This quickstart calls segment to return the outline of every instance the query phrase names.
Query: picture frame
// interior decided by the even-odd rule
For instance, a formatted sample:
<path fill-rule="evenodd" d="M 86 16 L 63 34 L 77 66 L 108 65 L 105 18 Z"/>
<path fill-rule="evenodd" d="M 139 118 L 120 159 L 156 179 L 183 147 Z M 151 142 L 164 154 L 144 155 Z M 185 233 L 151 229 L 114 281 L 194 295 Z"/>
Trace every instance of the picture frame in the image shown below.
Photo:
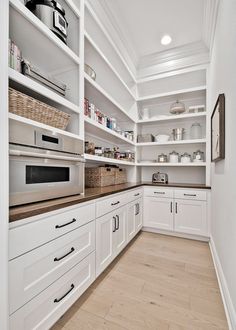
<path fill-rule="evenodd" d="M 211 117 L 211 161 L 213 162 L 217 162 L 225 158 L 225 94 L 221 93 L 218 97 L 213 111 Z"/>

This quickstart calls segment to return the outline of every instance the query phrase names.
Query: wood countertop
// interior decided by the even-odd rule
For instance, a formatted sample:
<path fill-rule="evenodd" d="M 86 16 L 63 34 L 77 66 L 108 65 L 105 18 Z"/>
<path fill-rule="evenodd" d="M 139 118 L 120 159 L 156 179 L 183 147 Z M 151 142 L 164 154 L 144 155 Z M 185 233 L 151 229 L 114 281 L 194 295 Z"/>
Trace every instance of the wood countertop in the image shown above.
<path fill-rule="evenodd" d="M 136 183 L 128 183 L 110 186 L 99 188 L 87 188 L 84 195 L 77 195 L 66 197 L 40 202 L 19 206 L 14 207 L 10 207 L 9 214 L 9 222 L 20 220 L 30 217 L 53 211 L 58 209 L 67 207 L 92 200 L 110 195 L 143 186 L 173 187 L 179 188 L 198 189 L 211 189 L 211 187 L 203 184 L 174 184 L 176 183 L 161 184 L 149 182 L 140 182 Z"/>

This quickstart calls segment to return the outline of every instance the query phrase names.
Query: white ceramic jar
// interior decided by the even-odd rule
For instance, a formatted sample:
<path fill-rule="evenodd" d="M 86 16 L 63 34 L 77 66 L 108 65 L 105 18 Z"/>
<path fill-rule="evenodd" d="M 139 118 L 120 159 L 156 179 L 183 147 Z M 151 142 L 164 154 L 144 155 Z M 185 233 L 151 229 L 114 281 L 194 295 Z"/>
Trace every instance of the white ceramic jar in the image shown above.
<path fill-rule="evenodd" d="M 193 123 L 190 130 L 190 135 L 191 139 L 201 139 L 202 137 L 202 128 L 200 124 L 201 123 Z"/>
<path fill-rule="evenodd" d="M 169 155 L 169 162 L 172 163 L 178 163 L 179 161 L 179 153 L 178 153 L 174 151 L 172 151 Z"/>

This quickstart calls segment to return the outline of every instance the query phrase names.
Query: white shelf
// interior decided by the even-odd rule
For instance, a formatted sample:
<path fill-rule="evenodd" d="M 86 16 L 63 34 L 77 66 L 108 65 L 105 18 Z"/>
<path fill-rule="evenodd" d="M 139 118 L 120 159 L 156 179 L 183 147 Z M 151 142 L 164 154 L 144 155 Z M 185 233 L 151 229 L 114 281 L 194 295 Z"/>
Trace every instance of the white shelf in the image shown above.
<path fill-rule="evenodd" d="M 109 158 L 105 157 L 92 155 L 88 154 L 84 154 L 85 159 L 88 161 L 102 163 L 114 164 L 119 165 L 135 166 L 135 164 L 134 162 L 124 161 L 116 159 Z"/>
<path fill-rule="evenodd" d="M 50 131 L 64 135 L 70 137 L 80 140 L 83 140 L 83 137 L 80 136 L 54 127 L 40 123 L 36 121 L 31 120 L 24 117 L 19 116 L 12 113 L 9 113 L 8 115 L 9 119 L 12 119 L 20 122 L 38 127 L 42 129 L 50 130 Z"/>
<path fill-rule="evenodd" d="M 143 120 L 138 120 L 138 124 L 154 123 L 157 122 L 174 121 L 188 119 L 193 119 L 202 117 L 206 117 L 206 112 L 201 112 L 197 113 L 191 113 L 175 115 L 168 115 L 164 117 L 159 118 L 155 118 L 155 117 L 149 119 Z"/>
<path fill-rule="evenodd" d="M 73 1 L 74 0 L 65 0 L 65 1 L 70 8 L 79 19 L 81 15 L 79 8 L 77 7 Z"/>
<path fill-rule="evenodd" d="M 135 120 L 130 115 L 119 103 L 115 101 L 113 97 L 109 94 L 95 81 L 86 73 L 84 73 L 84 77 L 86 81 L 90 84 L 97 90 L 107 99 L 114 105 L 132 121 L 135 122 Z"/>
<path fill-rule="evenodd" d="M 146 96 L 136 98 L 138 102 L 152 100 L 158 98 L 156 99 L 168 97 L 171 96 L 173 96 L 181 94 L 191 93 L 193 92 L 202 91 L 206 90 L 206 85 L 201 85 L 203 86 L 199 86 L 191 88 L 179 90 L 172 91 L 172 92 L 163 93 L 159 93 Z"/>
<path fill-rule="evenodd" d="M 110 129 L 106 127 L 101 124 L 96 122 L 90 118 L 89 118 L 85 116 L 84 118 L 85 124 L 85 133 L 91 134 L 96 136 L 99 138 L 107 140 L 112 143 L 127 144 L 134 145 L 136 144 L 132 141 L 124 137 L 113 130 Z"/>
<path fill-rule="evenodd" d="M 70 110 L 76 113 L 80 113 L 79 107 L 58 94 L 50 89 L 44 86 L 30 78 L 20 73 L 13 69 L 9 68 L 9 79 L 11 80 L 18 85 L 25 88 L 29 91 L 33 91 L 35 93 L 44 97 L 45 97 L 53 102 L 53 104 L 62 106 L 62 107 Z"/>
<path fill-rule="evenodd" d="M 127 90 L 134 100 L 136 100 L 136 98 L 134 94 L 132 93 L 130 89 L 127 85 L 123 80 L 119 74 L 114 67 L 101 50 L 95 42 L 87 32 L 85 31 L 84 35 L 85 37 L 88 41 L 102 58 L 104 61 L 110 68 L 120 81 L 122 83 L 126 90 Z"/>
<path fill-rule="evenodd" d="M 10 6 L 16 10 L 24 20 L 19 20 L 19 18 L 16 14 L 13 18 L 12 16 L 12 21 L 18 29 L 27 33 L 27 30 L 29 30 L 28 22 L 32 25 L 37 29 L 40 34 L 44 35 L 45 39 L 44 40 L 45 42 L 39 47 L 43 46 L 45 48 L 52 43 L 58 48 L 56 53 L 52 48 L 52 54 L 54 54 L 54 60 L 57 61 L 59 57 L 63 66 L 63 59 L 64 59 L 64 65 L 68 65 L 68 58 L 71 66 L 72 63 L 76 64 L 80 64 L 80 60 L 78 56 L 64 43 L 60 39 L 42 22 L 28 9 L 24 5 L 21 1 L 17 0 L 10 0 Z M 36 43 L 37 35 L 35 35 L 33 40 L 30 33 L 24 37 L 28 38 L 28 42 L 30 45 L 30 47 L 34 47 L 34 43 L 38 44 Z M 68 0 L 67 2 L 72 6 L 73 1 Z M 62 53 L 64 57 L 60 58 L 59 53 Z M 50 43 L 45 44 L 47 38 Z M 14 41 L 17 43 L 17 40 Z"/>
<path fill-rule="evenodd" d="M 143 162 L 141 163 L 136 163 L 137 166 L 144 167 L 154 167 L 158 166 L 169 167 L 205 167 L 206 165 L 206 163 L 205 162 L 199 163 L 168 163 L 164 163 L 152 162 L 154 163 L 146 162 L 148 163 Z"/>
<path fill-rule="evenodd" d="M 188 140 L 172 141 L 168 141 L 163 143 L 155 142 L 135 143 L 137 147 L 152 146 L 156 146 L 171 145 L 176 145 L 193 144 L 204 144 L 206 143 L 206 139 L 196 139 L 192 140 Z"/>

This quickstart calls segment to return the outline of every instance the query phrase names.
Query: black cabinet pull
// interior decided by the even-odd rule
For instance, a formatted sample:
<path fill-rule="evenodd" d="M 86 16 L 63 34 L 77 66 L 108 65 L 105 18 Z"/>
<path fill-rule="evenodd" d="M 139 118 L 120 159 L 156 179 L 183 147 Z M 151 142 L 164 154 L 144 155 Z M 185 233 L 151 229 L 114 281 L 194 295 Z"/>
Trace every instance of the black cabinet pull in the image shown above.
<path fill-rule="evenodd" d="M 117 223 L 116 230 L 119 230 L 120 224 L 119 216 L 117 215 L 116 214 Z"/>
<path fill-rule="evenodd" d="M 71 284 L 71 288 L 68 290 L 69 291 L 65 293 L 62 297 L 58 299 L 56 298 L 54 301 L 54 303 L 58 303 L 59 302 L 63 299 L 75 288 L 74 284 Z"/>
<path fill-rule="evenodd" d="M 135 216 L 139 214 L 140 212 L 140 207 L 139 203 L 136 203 L 135 206 L 135 210 L 136 208 L 135 212 Z"/>
<path fill-rule="evenodd" d="M 165 194 L 165 192 L 159 192 L 155 191 L 154 194 Z"/>
<path fill-rule="evenodd" d="M 66 254 L 61 257 L 57 258 L 56 256 L 54 259 L 55 263 L 57 261 L 59 261 L 63 259 L 69 255 L 76 250 L 74 248 L 73 246 L 70 251 Z"/>
<path fill-rule="evenodd" d="M 175 205 L 176 203 L 175 207 L 176 215 L 178 212 L 178 207 L 176 202 Z"/>
<path fill-rule="evenodd" d="M 140 193 L 137 193 L 133 195 L 135 196 L 135 197 L 140 195 Z"/>
<path fill-rule="evenodd" d="M 172 214 L 173 212 L 173 202 L 171 202 L 170 205 L 170 210 Z"/>
<path fill-rule="evenodd" d="M 62 225 L 56 225 L 55 228 L 58 229 L 64 227 L 73 223 L 77 221 L 74 217 L 73 220 L 69 222 Z"/>
<path fill-rule="evenodd" d="M 116 231 L 116 217 L 113 217 L 114 222 L 113 223 L 113 231 L 112 229 L 113 233 Z"/>
<path fill-rule="evenodd" d="M 194 194 L 188 194 L 184 193 L 184 196 L 196 197 L 198 195 Z"/>
<path fill-rule="evenodd" d="M 119 204 L 121 202 L 119 201 L 118 201 L 114 203 L 111 203 L 111 206 L 114 206 Z"/>

